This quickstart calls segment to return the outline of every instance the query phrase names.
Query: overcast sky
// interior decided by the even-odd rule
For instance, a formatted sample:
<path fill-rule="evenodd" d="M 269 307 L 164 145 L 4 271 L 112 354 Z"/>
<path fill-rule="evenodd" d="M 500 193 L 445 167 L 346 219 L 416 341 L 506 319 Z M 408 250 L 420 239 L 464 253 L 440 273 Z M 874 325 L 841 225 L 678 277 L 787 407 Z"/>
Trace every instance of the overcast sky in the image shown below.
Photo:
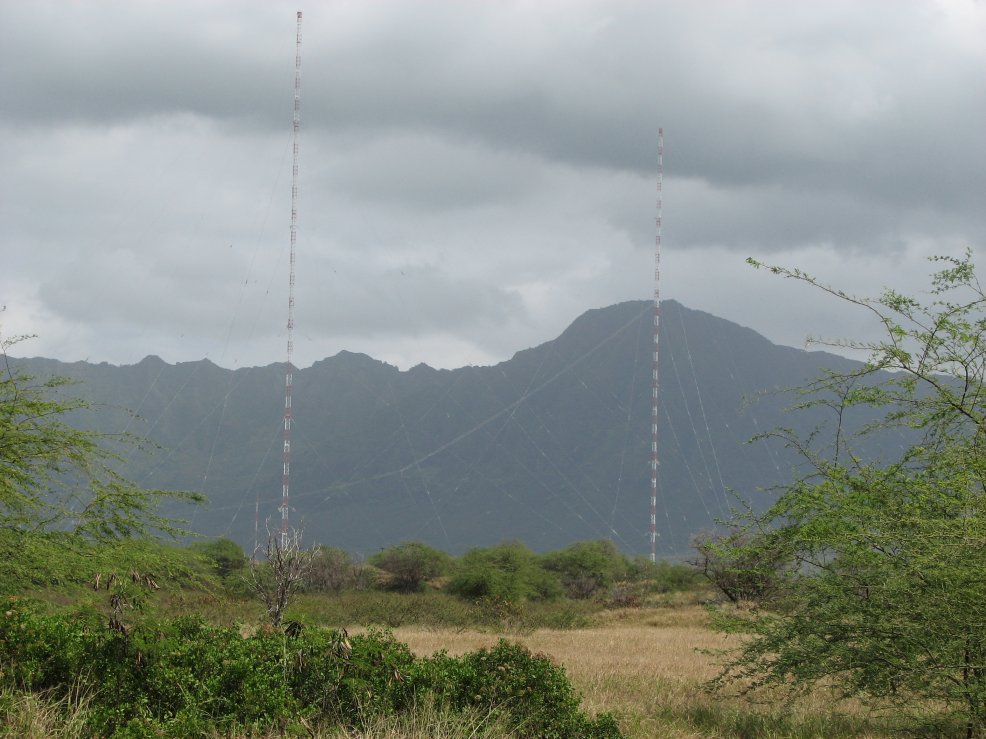
<path fill-rule="evenodd" d="M 886 285 L 915 290 L 925 284 L 930 254 L 986 253 L 986 4 L 978 0 L 670 2 L 397 0 L 309 2 L 61 2 L 0 0 L 0 294 L 2 335 L 38 334 L 12 353 L 128 364 L 154 353 L 171 362 L 208 358 L 225 368 L 265 364 L 285 359 L 296 9 L 304 10 L 302 113 L 295 362 L 302 367 L 347 348 L 407 368 L 421 362 L 441 367 L 494 363 L 554 337 L 586 309 L 652 296 L 657 130 L 665 127 L 663 295 L 750 327 L 779 343 L 803 347 L 806 335 L 857 336 L 869 330 L 862 317 L 811 291 L 746 267 L 746 256 L 805 269 L 850 291 L 873 295 Z"/>

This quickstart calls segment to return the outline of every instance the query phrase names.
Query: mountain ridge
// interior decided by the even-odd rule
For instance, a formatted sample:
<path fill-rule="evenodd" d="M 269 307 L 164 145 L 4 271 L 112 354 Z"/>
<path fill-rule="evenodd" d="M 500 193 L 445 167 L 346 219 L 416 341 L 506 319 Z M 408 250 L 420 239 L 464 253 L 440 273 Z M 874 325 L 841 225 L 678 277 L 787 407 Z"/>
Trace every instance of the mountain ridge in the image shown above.
<path fill-rule="evenodd" d="M 628 301 L 584 312 L 556 337 L 495 364 L 441 370 L 421 363 L 405 371 L 364 354 L 344 351 L 295 371 L 291 522 L 303 521 L 309 538 L 366 554 L 402 540 L 420 539 L 454 552 L 515 537 L 542 551 L 581 539 L 610 538 L 629 554 L 648 551 L 652 301 Z M 748 439 L 780 424 L 782 402 L 777 390 L 802 384 L 826 367 L 846 369 L 856 363 L 837 355 L 775 345 L 751 329 L 673 301 L 663 301 L 661 319 L 660 490 L 659 551 L 668 557 L 686 552 L 691 535 L 729 513 L 735 495 L 763 506 L 757 489 L 785 482 L 796 460 L 762 442 L 749 446 Z M 103 411 L 73 418 L 88 427 L 143 435 L 164 450 L 153 458 L 129 460 L 124 471 L 143 486 L 204 491 L 210 506 L 188 513 L 198 533 L 231 536 L 249 549 L 254 543 L 254 507 L 259 494 L 262 520 L 275 513 L 280 500 L 280 443 L 284 363 L 227 370 L 208 360 L 170 364 L 150 354 L 135 365 L 64 363 L 40 357 L 14 360 L 26 371 L 39 376 L 59 374 L 81 381 L 74 388 Z M 810 415 L 793 423 L 807 430 L 817 419 Z"/>

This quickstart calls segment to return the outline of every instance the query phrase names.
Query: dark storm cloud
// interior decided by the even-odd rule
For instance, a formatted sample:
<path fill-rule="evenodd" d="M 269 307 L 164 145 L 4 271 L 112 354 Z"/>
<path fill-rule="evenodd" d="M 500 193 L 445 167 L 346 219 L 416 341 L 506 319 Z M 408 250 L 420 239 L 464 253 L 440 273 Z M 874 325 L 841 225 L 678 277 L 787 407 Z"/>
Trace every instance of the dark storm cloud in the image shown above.
<path fill-rule="evenodd" d="M 377 335 L 419 335 L 439 328 L 446 331 L 467 331 L 471 326 L 485 331 L 494 326 L 523 319 L 523 312 L 519 295 L 478 280 L 456 277 L 433 265 L 408 266 L 382 270 L 348 270 L 346 279 L 341 279 L 335 271 L 301 294 L 305 307 L 303 315 L 310 334 L 328 336 L 340 334 L 355 335 L 366 333 Z M 328 270 L 312 264 L 312 270 L 325 274 Z M 365 295 L 374 295 L 373 301 L 366 301 Z"/>
<path fill-rule="evenodd" d="M 752 183 L 853 187 L 907 204 L 929 197 L 918 178 L 902 176 L 920 171 L 940 203 L 962 202 L 970 197 L 963 185 L 982 171 L 984 153 L 963 146 L 986 114 L 986 89 L 981 72 L 982 55 L 943 45 L 940 14 L 929 3 L 826 3 L 823 9 L 773 1 L 749 5 L 722 2 L 694 5 L 619 2 L 531 5 L 434 3 L 375 3 L 357 13 L 350 5 L 313 7 L 306 18 L 305 99 L 306 126 L 374 131 L 426 129 L 480 139 L 493 148 L 519 149 L 577 164 L 652 172 L 656 125 L 664 124 L 675 143 L 677 173 L 731 186 Z M 101 14 L 84 5 L 9 4 L 3 33 L 2 106 L 6 116 L 32 121 L 62 119 L 112 123 L 142 116 L 187 112 L 283 129 L 290 66 L 292 15 L 261 3 L 216 5 L 123 4 Z M 50 36 L 45 54 L 36 53 L 40 33 Z"/>
<path fill-rule="evenodd" d="M 895 4 L 908 12 L 884 13 L 857 3 L 832 4 L 815 11 L 802 4 L 782 3 L 700 5 L 575 3 L 567 14 L 530 12 L 524 35 L 510 31 L 511 14 L 468 6 L 430 5 L 435 16 L 409 4 L 388 8 L 390 22 L 376 25 L 372 33 L 327 51 L 333 95 L 323 120 L 362 131 L 413 126 L 479 138 L 492 148 L 518 149 L 571 164 L 653 173 L 657 124 L 667 127 L 674 175 L 700 179 L 726 189 L 756 185 L 812 189 L 822 201 L 828 191 L 851 191 L 872 201 L 910 207 L 930 204 L 950 211 L 969 207 L 986 163 L 985 150 L 968 148 L 986 114 L 986 95 L 981 56 L 943 45 L 938 16 L 923 3 Z M 549 29 L 564 14 L 568 19 Z"/>
<path fill-rule="evenodd" d="M 305 67 L 306 125 L 349 128 L 363 132 L 424 129 L 478 138 L 493 148 L 517 149 L 577 164 L 652 172 L 656 123 L 664 123 L 674 144 L 676 173 L 731 187 L 753 183 L 856 190 L 874 199 L 911 207 L 930 198 L 945 210 L 970 204 L 973 182 L 981 182 L 986 154 L 964 146 L 986 115 L 986 88 L 978 57 L 939 45 L 935 12 L 917 3 L 894 4 L 912 12 L 880 13 L 853 2 L 814 12 L 799 4 L 767 2 L 753 7 L 714 3 L 716 10 L 652 3 L 572 4 L 569 10 L 436 2 L 376 4 L 362 14 L 317 8 L 310 12 Z M 93 13 L 88 5 L 8 5 L 0 86 L 4 114 L 26 122 L 59 119 L 112 123 L 143 116 L 186 112 L 283 128 L 291 18 L 265 5 L 187 6 L 178 14 L 166 4 L 115 4 L 113 13 Z M 55 33 L 45 54 L 35 53 L 39 33 Z M 284 26 L 276 44 L 268 24 Z"/>
<path fill-rule="evenodd" d="M 362 136 L 346 135 L 328 137 L 328 146 L 316 141 L 312 158 L 315 171 L 309 176 L 345 197 L 372 202 L 382 206 L 444 212 L 473 207 L 490 208 L 520 202 L 536 193 L 543 180 L 543 164 L 529 156 L 507 151 L 491 151 L 475 142 L 454 137 L 441 138 L 434 134 L 410 131 L 393 131 L 368 139 Z"/>
<path fill-rule="evenodd" d="M 924 253 L 986 244 L 986 153 L 980 128 L 986 114 L 983 6 L 961 0 L 704 3 L 605 1 L 471 3 L 432 1 L 301 3 L 304 16 L 299 312 L 309 337 L 298 342 L 308 362 L 347 347 L 407 365 L 425 359 L 441 364 L 493 361 L 555 334 L 584 309 L 650 294 L 657 126 L 666 128 L 665 243 L 670 249 L 668 296 L 753 322 L 758 329 L 796 343 L 805 328 L 780 328 L 778 316 L 756 311 L 743 291 L 742 257 L 769 255 L 859 278 L 863 292 L 895 269 L 920 270 Z M 13 307 L 4 319 L 52 338 L 52 346 L 77 355 L 101 325 L 111 359 L 136 358 L 182 336 L 174 358 L 221 342 L 243 361 L 264 361 L 283 333 L 295 8 L 277 3 L 230 2 L 7 3 L 0 5 L 0 235 L 7 270 L 0 274 L 0 298 Z"/>
<path fill-rule="evenodd" d="M 145 116 L 185 113 L 224 118 L 237 117 L 268 123 L 277 119 L 278 103 L 284 99 L 284 79 L 290 79 L 294 70 L 283 44 L 274 44 L 268 21 L 286 16 L 261 2 L 242 6 L 239 13 L 236 4 L 156 3 L 149 2 L 90 4 L 40 1 L 36 3 L 5 3 L 0 35 L 3 62 L 0 73 L 0 104 L 5 115 L 26 124 L 59 121 L 110 125 Z M 281 95 L 261 94 L 273 90 L 279 90 Z"/>

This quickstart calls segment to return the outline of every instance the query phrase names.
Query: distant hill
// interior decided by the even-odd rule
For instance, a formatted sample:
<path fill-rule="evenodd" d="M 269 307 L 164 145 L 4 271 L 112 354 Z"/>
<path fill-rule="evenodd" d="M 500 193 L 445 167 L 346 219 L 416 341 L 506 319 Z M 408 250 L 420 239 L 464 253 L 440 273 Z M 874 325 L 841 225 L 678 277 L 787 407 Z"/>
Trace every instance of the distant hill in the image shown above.
<path fill-rule="evenodd" d="M 610 538 L 627 553 L 645 554 L 648 546 L 652 303 L 634 301 L 586 312 L 558 337 L 495 366 L 437 370 L 422 364 L 405 372 L 364 355 L 344 352 L 295 373 L 291 521 L 304 524 L 306 539 L 368 554 L 402 540 L 419 539 L 452 552 L 517 538 L 538 550 L 554 549 L 576 540 Z M 746 443 L 755 435 L 783 424 L 807 429 L 819 419 L 805 414 L 781 415 L 793 398 L 775 391 L 801 385 L 825 368 L 847 368 L 853 363 L 839 356 L 776 346 L 752 330 L 668 300 L 662 304 L 660 368 L 661 389 L 658 549 L 663 556 L 686 553 L 693 533 L 710 527 L 742 498 L 762 507 L 770 497 L 757 491 L 790 479 L 793 458 L 766 442 Z M 145 437 L 161 449 L 128 465 L 127 473 L 145 486 L 203 491 L 211 504 L 193 513 L 192 527 L 202 534 L 231 536 L 250 550 L 254 540 L 254 506 L 259 490 L 261 519 L 276 527 L 281 475 L 280 453 L 283 365 L 227 370 L 205 360 L 171 365 L 152 355 L 132 366 L 61 362 L 41 358 L 16 360 L 32 375 L 66 375 L 81 381 L 71 391 L 98 404 L 102 412 L 77 417 L 76 422 Z"/>

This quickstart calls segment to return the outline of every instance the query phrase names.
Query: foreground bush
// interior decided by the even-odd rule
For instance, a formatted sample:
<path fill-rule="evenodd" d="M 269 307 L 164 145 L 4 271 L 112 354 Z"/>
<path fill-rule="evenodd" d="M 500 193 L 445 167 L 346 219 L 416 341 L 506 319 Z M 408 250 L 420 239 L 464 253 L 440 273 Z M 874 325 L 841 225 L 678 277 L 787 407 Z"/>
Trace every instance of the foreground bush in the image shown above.
<path fill-rule="evenodd" d="M 0 527 L 0 592 L 4 595 L 18 594 L 29 588 L 58 588 L 66 592 L 75 592 L 80 588 L 89 588 L 98 574 L 106 578 L 114 574 L 125 577 L 131 572 L 152 573 L 156 580 L 181 587 L 200 588 L 210 587 L 209 577 L 204 576 L 202 564 L 197 554 L 151 538 L 134 538 L 111 542 L 95 542 L 64 532 L 36 532 Z"/>
<path fill-rule="evenodd" d="M 619 731 L 609 715 L 590 720 L 578 708 L 578 697 L 562 670 L 547 658 L 503 642 L 495 648 L 454 658 L 443 654 L 420 660 L 387 632 L 372 632 L 347 639 L 346 633 L 299 627 L 283 632 L 267 628 L 245 638 L 233 629 L 210 625 L 195 617 L 109 629 L 98 614 L 43 615 L 19 601 L 9 601 L 0 621 L 0 688 L 44 694 L 47 700 L 58 701 L 81 691 L 88 697 L 84 733 L 96 736 L 196 736 L 243 731 L 307 732 L 308 727 L 356 727 L 370 718 L 405 715 L 430 701 L 440 710 L 479 712 L 526 737 L 619 737 Z"/>
<path fill-rule="evenodd" d="M 495 714 L 503 712 L 510 716 L 514 726 L 526 737 L 617 737 L 622 736 L 611 716 L 604 715 L 590 721 L 579 709 L 579 697 L 561 668 L 554 665 L 547 656 L 533 654 L 520 645 L 501 640 L 495 647 L 452 658 L 443 653 L 422 662 L 426 684 L 444 701 L 459 709 L 483 709 Z"/>
<path fill-rule="evenodd" d="M 964 258 L 935 257 L 929 289 L 920 300 L 888 289 L 876 298 L 857 297 L 820 283 L 801 271 L 771 266 L 770 272 L 807 283 L 870 314 L 884 330 L 876 340 L 835 342 L 870 354 L 867 362 L 827 372 L 801 389 L 796 407 L 829 411 L 830 426 L 819 425 L 803 436 L 789 428 L 770 433 L 801 457 L 799 477 L 778 489 L 775 502 L 761 514 L 750 512 L 737 522 L 745 534 L 736 542 L 719 543 L 718 554 L 727 562 L 741 562 L 740 573 L 783 572 L 782 602 L 769 613 L 724 614 L 721 626 L 748 632 L 721 674 L 719 685 L 775 688 L 804 693 L 823 685 L 837 695 L 866 700 L 927 723 L 936 735 L 949 735 L 949 726 L 958 724 L 966 737 L 986 737 L 986 631 L 983 613 L 986 600 L 986 324 L 986 291 L 967 252 Z M 884 448 L 878 453 L 866 453 L 875 436 Z"/>

